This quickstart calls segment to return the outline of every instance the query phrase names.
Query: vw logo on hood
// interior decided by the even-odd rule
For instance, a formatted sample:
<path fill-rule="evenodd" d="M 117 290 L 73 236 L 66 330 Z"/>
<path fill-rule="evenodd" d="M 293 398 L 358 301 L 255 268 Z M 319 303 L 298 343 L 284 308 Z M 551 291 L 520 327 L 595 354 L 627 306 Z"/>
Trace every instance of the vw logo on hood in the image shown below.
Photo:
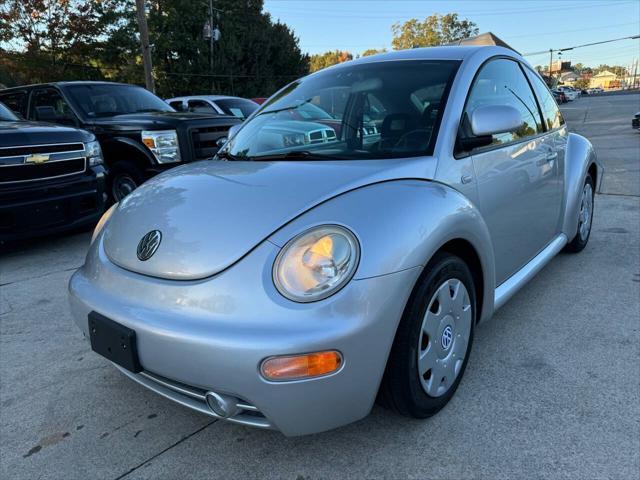
<path fill-rule="evenodd" d="M 158 248 L 160 244 L 162 237 L 162 233 L 158 230 L 152 230 L 143 236 L 139 243 L 137 247 L 137 256 L 140 261 L 145 261 L 152 257 Z"/>
<path fill-rule="evenodd" d="M 447 350 L 450 346 L 452 342 L 453 338 L 453 331 L 451 326 L 447 325 L 443 331 L 441 337 L 441 345 L 443 349 L 443 350 Z"/>

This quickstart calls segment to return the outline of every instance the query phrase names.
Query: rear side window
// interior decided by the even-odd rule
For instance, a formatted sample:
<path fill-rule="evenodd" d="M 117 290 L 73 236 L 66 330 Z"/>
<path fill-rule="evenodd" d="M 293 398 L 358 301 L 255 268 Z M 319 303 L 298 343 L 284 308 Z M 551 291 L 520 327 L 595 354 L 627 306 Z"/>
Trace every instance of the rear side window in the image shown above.
<path fill-rule="evenodd" d="M 491 105 L 506 105 L 511 106 L 518 110 L 523 121 L 523 125 L 515 131 L 493 135 L 493 144 L 504 144 L 520 140 L 543 132 L 541 121 L 536 100 L 529 84 L 517 62 L 505 59 L 498 59 L 491 61 L 483 66 L 472 87 L 467 104 L 466 111 L 469 115 L 477 107 Z"/>
<path fill-rule="evenodd" d="M 558 128 L 565 123 L 564 119 L 559 109 L 555 100 L 546 85 L 539 76 L 529 71 L 527 71 L 528 76 L 532 84 L 538 98 L 544 121 L 548 130 Z"/>
<path fill-rule="evenodd" d="M 192 112 L 203 113 L 217 113 L 213 106 L 207 102 L 202 100 L 188 100 L 188 111 Z"/>
<path fill-rule="evenodd" d="M 27 112 L 27 92 L 23 91 L 13 92 L 4 94 L 0 94 L 0 102 L 4 103 L 9 109 L 16 113 L 17 113 L 26 118 Z"/>
<path fill-rule="evenodd" d="M 216 100 L 216 104 L 228 115 L 232 115 L 241 119 L 246 118 L 258 109 L 259 105 L 254 102 L 253 101 L 239 98 L 230 98 L 228 99 L 220 99 Z"/>

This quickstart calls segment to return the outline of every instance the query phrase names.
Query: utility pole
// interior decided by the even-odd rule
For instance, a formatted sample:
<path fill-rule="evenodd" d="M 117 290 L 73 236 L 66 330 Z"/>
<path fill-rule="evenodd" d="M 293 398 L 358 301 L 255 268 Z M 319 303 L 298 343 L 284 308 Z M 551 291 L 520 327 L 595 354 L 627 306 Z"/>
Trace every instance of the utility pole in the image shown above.
<path fill-rule="evenodd" d="M 140 38 L 144 69 L 145 79 L 145 84 L 147 89 L 155 94 L 155 89 L 154 80 L 152 74 L 152 65 L 147 22 L 145 10 L 144 0 L 136 0 L 137 16 Z"/>
<path fill-rule="evenodd" d="M 553 79 L 552 74 L 552 69 L 553 55 L 553 51 L 551 48 L 549 51 L 550 55 L 549 66 L 549 77 L 551 84 Z M 550 88 L 554 87 L 552 86 L 554 85 L 549 85 Z"/>

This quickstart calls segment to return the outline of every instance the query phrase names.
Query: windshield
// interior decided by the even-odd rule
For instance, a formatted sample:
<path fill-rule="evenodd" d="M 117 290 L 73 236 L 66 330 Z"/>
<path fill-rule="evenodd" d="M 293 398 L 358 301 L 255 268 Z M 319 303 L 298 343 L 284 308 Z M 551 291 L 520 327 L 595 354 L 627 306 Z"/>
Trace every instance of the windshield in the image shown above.
<path fill-rule="evenodd" d="M 171 112 L 175 111 L 172 107 L 146 89 L 132 85 L 110 84 L 86 84 L 82 85 L 75 85 L 67 87 L 67 91 L 85 116 L 93 118 L 135 113 L 152 112 Z"/>
<path fill-rule="evenodd" d="M 0 121 L 8 121 L 12 122 L 14 121 L 18 121 L 19 119 L 12 111 L 7 108 L 4 104 L 0 103 Z"/>
<path fill-rule="evenodd" d="M 242 119 L 246 118 L 259 108 L 258 104 L 250 100 L 239 98 L 227 98 L 223 99 L 218 99 L 214 102 L 222 109 L 225 114 L 234 116 Z"/>
<path fill-rule="evenodd" d="M 228 143 L 219 156 L 230 159 L 249 160 L 265 160 L 284 159 L 288 160 L 397 158 L 432 154 L 435 138 L 449 87 L 459 64 L 454 61 L 418 61 L 392 61 L 351 65 L 323 71 L 292 83 L 273 96 L 261 109 Z"/>

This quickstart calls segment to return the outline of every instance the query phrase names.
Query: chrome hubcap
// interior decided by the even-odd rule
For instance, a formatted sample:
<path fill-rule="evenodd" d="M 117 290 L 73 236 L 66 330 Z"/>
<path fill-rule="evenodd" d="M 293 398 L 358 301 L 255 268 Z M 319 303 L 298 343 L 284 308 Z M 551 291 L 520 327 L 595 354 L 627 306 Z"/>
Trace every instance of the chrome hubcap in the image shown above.
<path fill-rule="evenodd" d="M 592 222 L 593 206 L 593 190 L 590 184 L 586 183 L 584 187 L 581 202 L 579 217 L 579 225 L 578 229 L 581 241 L 585 241 L 589 234 Z"/>
<path fill-rule="evenodd" d="M 137 185 L 133 178 L 127 175 L 123 175 L 115 178 L 113 182 L 113 196 L 116 201 L 120 201 L 137 188 Z"/>
<path fill-rule="evenodd" d="M 430 396 L 437 397 L 446 393 L 454 383 L 461 369 L 465 358 L 471 330 L 472 320 L 472 311 L 469 294 L 463 283 L 457 279 L 450 279 L 441 284 L 431 299 L 423 320 L 418 347 L 418 371 L 423 389 Z"/>

